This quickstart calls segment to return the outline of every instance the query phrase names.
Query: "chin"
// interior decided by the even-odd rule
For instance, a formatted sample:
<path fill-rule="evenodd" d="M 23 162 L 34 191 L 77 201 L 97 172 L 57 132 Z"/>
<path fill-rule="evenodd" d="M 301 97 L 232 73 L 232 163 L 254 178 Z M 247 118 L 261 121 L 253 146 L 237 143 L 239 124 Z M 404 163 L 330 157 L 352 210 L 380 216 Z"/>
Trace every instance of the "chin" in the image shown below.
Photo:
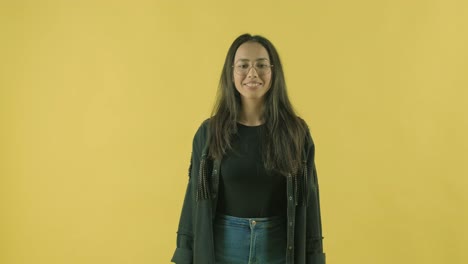
<path fill-rule="evenodd" d="M 243 99 L 252 100 L 259 100 L 264 98 L 264 94 L 241 94 L 241 96 Z"/>

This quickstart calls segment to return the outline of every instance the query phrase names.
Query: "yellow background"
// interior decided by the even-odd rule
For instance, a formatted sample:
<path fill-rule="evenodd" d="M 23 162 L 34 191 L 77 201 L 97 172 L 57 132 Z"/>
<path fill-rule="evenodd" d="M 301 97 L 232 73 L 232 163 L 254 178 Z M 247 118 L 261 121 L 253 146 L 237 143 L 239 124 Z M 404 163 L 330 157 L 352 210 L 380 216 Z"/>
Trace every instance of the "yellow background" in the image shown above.
<path fill-rule="evenodd" d="M 229 46 L 239 34 L 247 32 L 264 35 L 276 45 L 283 60 L 290 96 L 299 114 L 308 122 L 316 143 L 316 161 L 320 180 L 325 253 L 329 263 L 363 264 L 442 263 L 468 263 L 467 95 L 468 79 L 468 2 L 464 0 L 396 0 L 276 1 L 11 1 L 1 0 L 0 8 L 0 264 L 29 264 L 168 263 L 175 247 L 176 230 L 187 179 L 187 171 L 193 135 L 200 123 L 210 115 L 223 62 Z"/>

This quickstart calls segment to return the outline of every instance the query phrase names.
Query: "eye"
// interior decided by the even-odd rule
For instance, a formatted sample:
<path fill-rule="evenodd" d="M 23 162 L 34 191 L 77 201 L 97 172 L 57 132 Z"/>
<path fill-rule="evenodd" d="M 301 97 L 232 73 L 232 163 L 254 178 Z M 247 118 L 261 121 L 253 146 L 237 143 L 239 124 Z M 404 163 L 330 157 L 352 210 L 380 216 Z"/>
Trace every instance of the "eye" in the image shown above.
<path fill-rule="evenodd" d="M 257 66 L 257 68 L 262 69 L 267 68 L 269 65 L 265 63 L 258 63 Z"/>
<path fill-rule="evenodd" d="M 247 69 L 249 66 L 249 64 L 243 63 L 244 64 L 239 64 L 237 67 L 241 69 Z"/>

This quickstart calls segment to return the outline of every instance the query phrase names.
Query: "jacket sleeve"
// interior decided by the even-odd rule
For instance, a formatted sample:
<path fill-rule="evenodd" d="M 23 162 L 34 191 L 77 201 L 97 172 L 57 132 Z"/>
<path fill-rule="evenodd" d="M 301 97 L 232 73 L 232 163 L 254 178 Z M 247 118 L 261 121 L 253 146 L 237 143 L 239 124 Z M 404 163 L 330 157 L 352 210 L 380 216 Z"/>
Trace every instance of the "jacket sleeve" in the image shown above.
<path fill-rule="evenodd" d="M 325 255 L 323 251 L 323 246 L 322 239 L 323 241 L 320 206 L 319 189 L 316 167 L 315 164 L 315 146 L 309 131 L 308 135 L 309 147 L 308 146 L 307 164 L 308 174 L 307 181 L 309 193 L 308 196 L 307 219 L 306 242 L 307 264 L 325 264 Z"/>
<path fill-rule="evenodd" d="M 184 200 L 177 233 L 176 249 L 172 258 L 171 261 L 178 264 L 191 264 L 193 261 L 193 243 L 194 239 L 193 224 L 193 209 L 195 205 L 196 181 L 196 176 L 199 169 L 201 150 L 202 127 L 200 127 L 195 135 L 193 141 L 192 152 L 188 175 L 188 182 Z"/>
<path fill-rule="evenodd" d="M 192 255 L 193 241 L 192 218 L 192 180 L 190 176 L 188 183 L 184 201 L 180 218 L 177 234 L 177 240 L 176 244 L 177 246 L 171 261 L 172 262 L 180 264 L 188 264 L 192 263 Z"/>

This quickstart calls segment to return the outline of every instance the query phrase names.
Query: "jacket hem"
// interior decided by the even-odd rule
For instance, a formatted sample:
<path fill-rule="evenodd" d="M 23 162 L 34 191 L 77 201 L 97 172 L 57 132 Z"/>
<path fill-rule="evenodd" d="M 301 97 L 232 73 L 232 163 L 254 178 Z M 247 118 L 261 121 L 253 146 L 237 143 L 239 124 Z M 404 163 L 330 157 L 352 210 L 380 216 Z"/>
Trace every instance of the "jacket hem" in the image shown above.
<path fill-rule="evenodd" d="M 192 264 L 193 254 L 192 250 L 184 248 L 176 248 L 176 249 L 173 256 L 171 260 L 171 262 L 178 264 Z"/>
<path fill-rule="evenodd" d="M 313 254 L 308 254 L 307 257 L 307 264 L 324 264 L 326 263 L 325 259 L 325 253 L 317 253 Z"/>

